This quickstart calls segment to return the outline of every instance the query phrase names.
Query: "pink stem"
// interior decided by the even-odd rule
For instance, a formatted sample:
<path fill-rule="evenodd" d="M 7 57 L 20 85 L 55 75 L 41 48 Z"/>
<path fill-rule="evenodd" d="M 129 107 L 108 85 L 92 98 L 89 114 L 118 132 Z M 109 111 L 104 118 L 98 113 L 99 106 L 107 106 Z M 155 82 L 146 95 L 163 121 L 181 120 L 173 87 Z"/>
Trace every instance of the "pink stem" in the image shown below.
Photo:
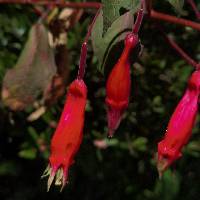
<path fill-rule="evenodd" d="M 200 23 L 198 23 L 188 20 L 182 18 L 178 18 L 174 16 L 166 14 L 159 12 L 156 11 L 152 9 L 151 12 L 150 18 L 151 17 L 153 19 L 164 21 L 172 23 L 181 25 L 190 27 L 199 31 L 200 31 Z"/>
<path fill-rule="evenodd" d="M 150 15 L 152 7 L 152 0 L 144 0 L 144 11 L 145 15 L 151 16 Z"/>
<path fill-rule="evenodd" d="M 86 63 L 87 55 L 87 49 L 88 41 L 90 37 L 92 30 L 93 27 L 100 12 L 101 7 L 100 7 L 97 12 L 90 26 L 89 26 L 87 34 L 82 45 L 81 49 L 80 60 L 79 65 L 79 69 L 77 78 L 79 79 L 83 79 L 85 72 Z"/>
<path fill-rule="evenodd" d="M 200 67 L 200 63 L 197 62 L 188 55 L 177 43 L 166 35 L 160 26 L 158 26 L 158 30 L 159 29 L 166 40 L 171 46 L 171 47 L 175 49 L 180 56 L 189 64 L 197 69 L 199 69 Z"/>
<path fill-rule="evenodd" d="M 0 4 L 9 3 L 27 4 L 44 5 L 55 5 L 61 7 L 65 7 L 81 9 L 88 9 L 90 8 L 95 9 L 99 9 L 102 5 L 101 3 L 95 2 L 79 2 L 81 3 L 75 2 L 61 2 L 57 3 L 47 0 L 0 0 Z M 150 18 L 157 19 L 155 20 L 163 21 L 190 27 L 199 31 L 200 31 L 200 24 L 195 22 L 174 16 L 170 15 L 155 11 L 156 10 L 151 9 Z M 147 2 L 152 0 L 146 0 Z M 149 8 L 151 8 L 151 3 L 150 6 Z"/>
<path fill-rule="evenodd" d="M 101 3 L 95 2 L 79 2 L 81 3 L 75 2 L 56 2 L 53 0 L 52 1 L 48 0 L 0 0 L 0 4 L 3 3 L 8 3 L 25 4 L 31 4 L 44 5 L 48 5 L 64 7 L 75 8 L 85 8 L 89 9 L 87 8 L 99 9 L 100 6 L 101 8 Z"/>
<path fill-rule="evenodd" d="M 144 14 L 145 0 L 141 0 L 141 7 L 137 15 L 136 21 L 133 27 L 132 33 L 134 34 L 138 34 L 139 31 L 143 20 Z"/>
<path fill-rule="evenodd" d="M 199 21 L 200 19 L 200 13 L 194 1 L 195 0 L 187 0 L 189 4 L 190 4 L 192 8 L 195 13 L 196 16 Z"/>
<path fill-rule="evenodd" d="M 80 60 L 79 65 L 79 69 L 77 78 L 79 79 L 83 79 L 85 72 L 86 61 L 87 55 L 87 42 L 83 42 L 81 49 Z"/>

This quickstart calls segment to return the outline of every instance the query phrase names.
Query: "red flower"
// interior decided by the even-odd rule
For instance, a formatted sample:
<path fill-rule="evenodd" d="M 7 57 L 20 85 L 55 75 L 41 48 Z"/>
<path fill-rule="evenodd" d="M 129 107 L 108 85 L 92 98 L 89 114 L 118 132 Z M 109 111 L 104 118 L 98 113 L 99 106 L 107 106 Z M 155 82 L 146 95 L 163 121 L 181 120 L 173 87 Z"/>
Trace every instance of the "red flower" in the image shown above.
<path fill-rule="evenodd" d="M 76 80 L 72 82 L 69 88 L 64 108 L 56 130 L 51 141 L 51 154 L 49 160 L 49 165 L 47 169 L 44 173 L 44 177 L 45 176 L 49 175 L 48 184 L 48 191 L 53 181 L 56 174 L 56 180 L 55 184 L 62 185 L 61 191 L 65 185 L 67 181 L 69 167 L 73 164 L 74 160 L 73 159 L 79 148 L 82 141 L 84 121 L 84 116 L 87 97 L 87 88 L 83 80 L 76 79 Z"/>
<path fill-rule="evenodd" d="M 158 144 L 158 161 L 157 166 L 160 176 L 161 176 L 164 171 L 176 160 L 180 157 L 182 156 L 181 151 L 183 147 L 188 141 L 191 135 L 193 126 L 195 121 L 198 109 L 198 100 L 200 92 L 200 71 L 195 71 L 192 75 L 188 83 L 188 87 L 184 95 L 175 110 L 172 116 L 168 125 L 164 139 Z"/>
<path fill-rule="evenodd" d="M 132 51 L 132 50 L 138 43 L 138 36 L 134 34 L 128 34 L 125 39 L 125 46 L 123 51 L 118 61 L 114 67 L 113 68 L 108 78 L 106 86 L 106 103 L 108 107 L 107 115 L 108 117 L 108 123 L 109 135 L 111 138 L 114 132 L 117 128 L 121 120 L 122 115 L 124 111 L 128 106 L 130 93 L 131 82 L 130 71 L 130 55 Z"/>

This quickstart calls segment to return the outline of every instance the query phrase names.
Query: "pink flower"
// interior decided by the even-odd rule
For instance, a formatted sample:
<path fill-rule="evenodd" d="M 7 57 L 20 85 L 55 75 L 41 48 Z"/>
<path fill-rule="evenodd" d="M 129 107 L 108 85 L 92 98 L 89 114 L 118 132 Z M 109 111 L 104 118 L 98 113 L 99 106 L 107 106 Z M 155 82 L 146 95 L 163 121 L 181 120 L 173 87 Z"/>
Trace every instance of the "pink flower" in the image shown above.
<path fill-rule="evenodd" d="M 182 155 L 181 152 L 184 145 L 187 144 L 192 132 L 192 129 L 194 125 L 197 114 L 198 108 L 198 102 L 200 91 L 200 71 L 195 71 L 191 76 L 191 77 L 188 83 L 188 86 L 184 95 L 180 101 L 173 114 L 169 122 L 164 138 L 158 145 L 158 161 L 157 166 L 160 176 L 161 176 L 164 171 L 176 160 Z"/>
<path fill-rule="evenodd" d="M 125 110 L 128 106 L 130 93 L 131 82 L 130 71 L 130 55 L 132 51 L 132 50 L 138 43 L 138 36 L 134 34 L 128 34 L 125 39 L 125 46 L 123 51 L 118 61 L 113 68 L 110 74 L 109 75 L 106 86 L 106 102 L 108 109 L 107 111 L 108 121 L 109 136 L 112 137 L 114 132 L 118 127 L 120 123 L 122 115 Z"/>
<path fill-rule="evenodd" d="M 61 191 L 65 185 L 67 181 L 69 167 L 74 163 L 74 157 L 79 149 L 80 145 L 82 141 L 83 134 L 84 118 L 85 109 L 87 98 L 87 88 L 83 80 L 76 79 L 76 80 L 72 82 L 69 88 L 64 108 L 56 130 L 51 141 L 51 153 L 49 159 L 49 165 L 47 169 L 44 173 L 44 177 L 45 176 L 49 175 L 48 184 L 48 191 L 56 175 L 56 180 L 55 185 L 62 185 Z"/>

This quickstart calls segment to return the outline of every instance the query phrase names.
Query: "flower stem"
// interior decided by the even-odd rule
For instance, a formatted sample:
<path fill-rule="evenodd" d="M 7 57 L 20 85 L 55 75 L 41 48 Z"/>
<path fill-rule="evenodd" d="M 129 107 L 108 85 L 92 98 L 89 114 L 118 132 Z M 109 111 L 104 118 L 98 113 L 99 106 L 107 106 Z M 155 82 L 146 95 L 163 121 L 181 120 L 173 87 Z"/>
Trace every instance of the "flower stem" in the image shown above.
<path fill-rule="evenodd" d="M 144 17 L 144 12 L 145 8 L 144 10 L 145 4 L 145 0 L 141 0 L 141 7 L 137 14 L 136 22 L 135 23 L 133 27 L 132 33 L 134 34 L 138 34 L 139 31 Z"/>
<path fill-rule="evenodd" d="M 81 49 L 80 60 L 79 65 L 79 69 L 77 78 L 79 79 L 83 79 L 85 72 L 86 63 L 87 55 L 87 49 L 88 41 L 90 37 L 92 30 L 93 27 L 100 12 L 101 8 L 102 7 L 100 7 L 97 12 L 88 29 L 88 31 L 83 43 Z"/>
<path fill-rule="evenodd" d="M 152 7 L 152 0 L 144 0 L 144 14 L 148 16 L 150 16 L 151 11 Z"/>
<path fill-rule="evenodd" d="M 95 2 L 67 2 L 61 1 L 57 2 L 48 0 L 0 0 L 0 4 L 3 3 L 8 3 L 25 4 L 31 4 L 44 5 L 48 5 L 64 7 L 75 8 L 84 8 L 89 9 L 87 8 L 99 9 L 97 8 L 101 7 L 101 3 Z"/>
<path fill-rule="evenodd" d="M 97 2 L 53 2 L 49 0 L 0 0 L 0 4 L 7 3 L 27 4 L 44 5 L 55 5 L 61 7 L 65 7 L 81 9 L 99 9 L 102 5 L 101 3 Z M 180 18 L 166 14 L 159 12 L 156 11 L 151 9 L 150 17 L 154 19 L 168 22 L 181 25 L 183 26 L 187 26 L 197 30 L 200 31 L 200 24 L 192 21 Z M 150 1 L 152 0 L 146 0 L 146 2 Z M 150 6 L 149 9 L 151 8 L 151 4 L 149 3 Z"/>
<path fill-rule="evenodd" d="M 157 27 L 160 31 L 169 45 L 174 49 L 175 49 L 178 54 L 189 64 L 197 69 L 199 69 L 200 67 L 200 63 L 197 62 L 186 53 L 177 43 L 165 34 L 162 28 L 162 27 L 157 25 Z"/>
<path fill-rule="evenodd" d="M 195 0 L 187 0 L 189 4 L 190 4 L 192 8 L 195 13 L 196 16 L 199 21 L 200 19 L 200 13 L 194 1 Z"/>
<path fill-rule="evenodd" d="M 155 11 L 156 10 L 151 10 L 151 18 L 158 20 L 165 21 L 172 23 L 181 25 L 190 27 L 199 31 L 200 31 L 200 23 L 198 23 L 188 20 L 180 18 L 178 18 L 174 16 L 170 15 Z"/>
<path fill-rule="evenodd" d="M 79 69 L 77 78 L 79 79 L 83 79 L 85 72 L 86 61 L 87 55 L 87 42 L 83 42 L 81 49 L 80 60 L 79 65 Z"/>

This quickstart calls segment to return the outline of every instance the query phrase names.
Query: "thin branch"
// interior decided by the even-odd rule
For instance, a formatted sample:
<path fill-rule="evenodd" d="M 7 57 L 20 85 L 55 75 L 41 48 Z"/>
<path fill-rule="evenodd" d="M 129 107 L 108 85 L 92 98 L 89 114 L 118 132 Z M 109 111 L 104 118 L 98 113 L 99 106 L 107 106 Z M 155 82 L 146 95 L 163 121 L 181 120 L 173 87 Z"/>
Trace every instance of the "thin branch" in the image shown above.
<path fill-rule="evenodd" d="M 187 1 L 191 6 L 193 10 L 195 13 L 197 19 L 200 20 L 200 13 L 194 1 L 195 0 L 187 0 Z"/>
<path fill-rule="evenodd" d="M 95 23 L 97 18 L 99 15 L 101 8 L 101 6 L 96 13 L 95 17 L 94 17 L 92 22 L 89 27 L 88 30 L 87 34 L 84 40 L 84 42 L 86 42 L 87 43 L 91 34 L 92 30 L 93 27 Z"/>
<path fill-rule="evenodd" d="M 38 21 L 39 22 L 41 22 L 47 18 L 49 14 L 56 6 L 57 5 L 48 5 L 46 9 L 42 14 L 41 12 L 41 15 Z M 55 0 L 55 3 L 59 3 L 61 1 L 59 0 Z"/>
<path fill-rule="evenodd" d="M 101 3 L 95 2 L 64 2 L 58 2 L 47 0 L 0 0 L 0 4 L 8 3 L 19 4 L 27 4 L 44 5 L 49 5 L 62 7 L 77 8 L 87 9 L 90 8 L 95 9 L 99 9 L 101 7 Z"/>
<path fill-rule="evenodd" d="M 176 42 L 166 35 L 166 33 L 165 33 L 160 25 L 157 25 L 157 27 L 160 31 L 164 37 L 168 44 L 170 44 L 170 45 L 186 62 L 197 69 L 199 69 L 200 67 L 200 63 L 197 62 L 186 53 Z"/>
<path fill-rule="evenodd" d="M 42 10 L 39 9 L 38 6 L 33 6 L 32 11 L 33 9 L 33 11 L 36 15 L 41 16 L 42 14 Z"/>
<path fill-rule="evenodd" d="M 79 79 L 83 79 L 85 72 L 86 63 L 87 53 L 87 44 L 88 43 L 84 42 L 81 47 L 81 51 L 79 65 L 79 69 L 77 78 Z"/>
<path fill-rule="evenodd" d="M 81 3 L 75 2 L 53 2 L 49 0 L 8 0 L 0 0 L 0 4 L 7 3 L 29 4 L 42 5 L 55 5 L 61 7 L 77 8 L 84 9 L 90 9 L 88 8 L 99 9 L 102 5 L 103 4 L 96 2 L 79 2 Z M 155 11 L 156 10 L 151 10 L 150 17 L 154 19 L 168 22 L 181 25 L 183 26 L 187 26 L 197 30 L 200 31 L 200 24 L 192 21 L 180 18 L 159 12 Z"/>
<path fill-rule="evenodd" d="M 180 18 L 178 18 L 174 16 L 170 15 L 155 11 L 156 10 L 151 10 L 151 15 L 150 17 L 157 20 L 166 21 L 171 23 L 178 24 L 183 26 L 187 26 L 197 30 L 200 31 L 200 23 L 198 23 L 188 20 Z"/>
<path fill-rule="evenodd" d="M 93 27 L 100 12 L 101 8 L 102 7 L 100 7 L 97 12 L 90 26 L 89 26 L 87 34 L 82 45 L 81 49 L 80 60 L 79 65 L 79 69 L 77 78 L 79 79 L 83 79 L 85 72 L 86 63 L 87 55 L 87 49 L 88 41 L 90 37 L 92 30 Z"/>
<path fill-rule="evenodd" d="M 132 32 L 135 34 L 138 34 L 139 31 L 144 17 L 144 10 L 145 4 L 145 0 L 141 0 L 141 7 L 138 13 L 137 14 L 137 18 L 135 24 L 134 24 Z"/>
<path fill-rule="evenodd" d="M 152 0 L 144 0 L 144 14 L 150 16 L 151 11 L 152 7 Z"/>

